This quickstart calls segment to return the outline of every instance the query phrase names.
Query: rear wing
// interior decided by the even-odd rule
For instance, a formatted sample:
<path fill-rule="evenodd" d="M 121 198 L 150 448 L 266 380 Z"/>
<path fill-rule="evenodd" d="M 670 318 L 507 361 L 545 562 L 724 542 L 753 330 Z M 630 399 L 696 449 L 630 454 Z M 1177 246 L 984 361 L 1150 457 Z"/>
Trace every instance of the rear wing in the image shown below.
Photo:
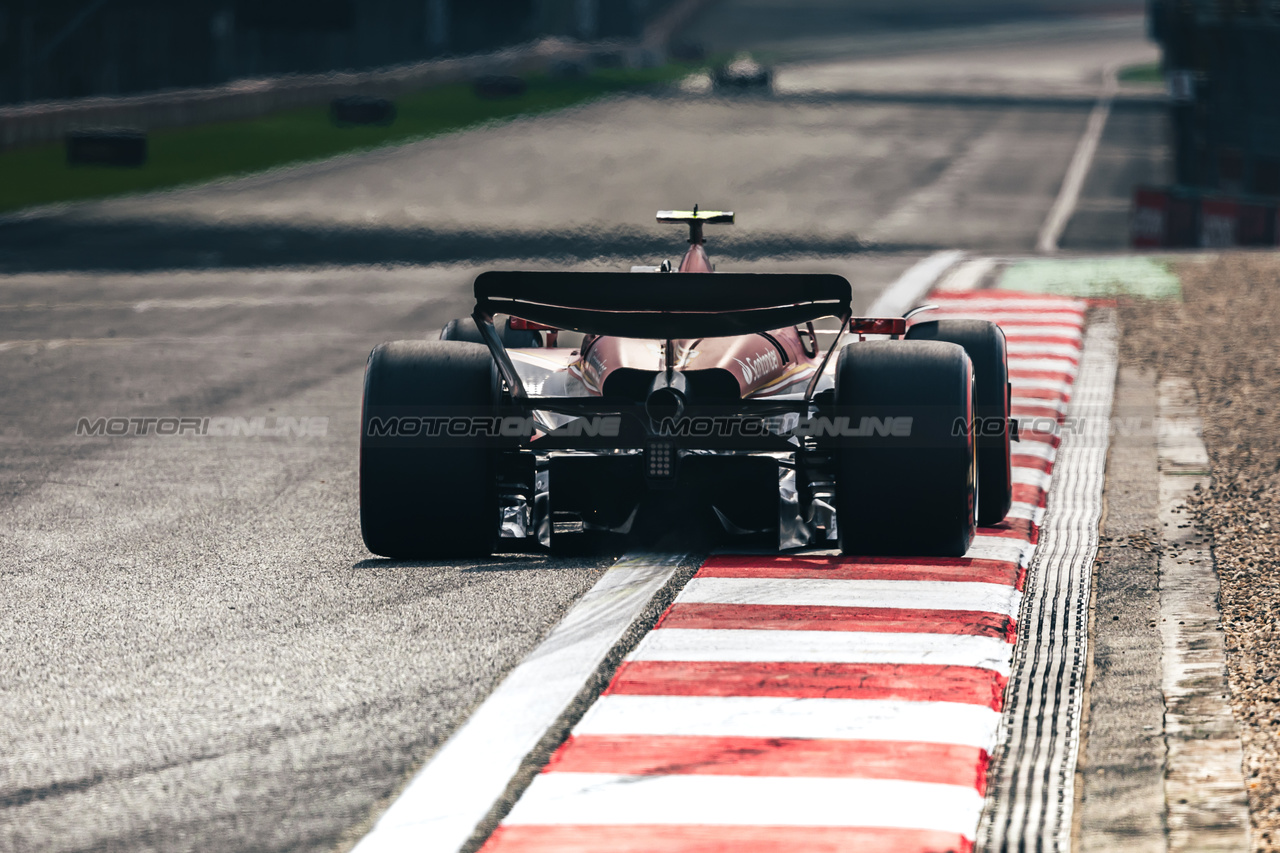
<path fill-rule="evenodd" d="M 851 314 L 851 286 L 842 276 L 826 274 L 755 274 L 741 273 L 636 275 L 620 272 L 585 272 L 495 271 L 482 273 L 475 281 L 476 314 L 488 317 L 502 313 L 549 326 L 597 335 L 662 339 L 724 337 L 767 331 L 832 315 L 846 322 Z"/>

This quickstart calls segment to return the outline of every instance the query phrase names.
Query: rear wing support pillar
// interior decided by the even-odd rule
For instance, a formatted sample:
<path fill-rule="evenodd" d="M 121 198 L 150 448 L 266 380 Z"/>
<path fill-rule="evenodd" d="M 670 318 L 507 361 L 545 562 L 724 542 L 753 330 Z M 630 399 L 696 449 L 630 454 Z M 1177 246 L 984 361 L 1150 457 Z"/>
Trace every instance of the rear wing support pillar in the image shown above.
<path fill-rule="evenodd" d="M 473 311 L 472 317 L 496 364 L 500 375 L 515 400 L 519 402 L 527 402 L 528 394 L 508 353 L 495 327 L 492 314 L 484 313 L 478 308 Z"/>

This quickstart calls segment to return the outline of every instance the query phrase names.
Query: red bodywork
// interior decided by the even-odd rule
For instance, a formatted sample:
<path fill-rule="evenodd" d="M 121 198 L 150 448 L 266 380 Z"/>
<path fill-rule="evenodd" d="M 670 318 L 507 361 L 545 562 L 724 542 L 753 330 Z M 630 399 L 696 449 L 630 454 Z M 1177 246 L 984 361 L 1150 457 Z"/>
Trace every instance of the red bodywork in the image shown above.
<path fill-rule="evenodd" d="M 603 394 L 611 376 L 620 369 L 650 372 L 666 370 L 669 358 L 673 368 L 688 374 L 711 370 L 726 371 L 737 381 L 738 398 L 786 393 L 809 381 L 821 358 L 813 331 L 802 334 L 793 326 L 762 333 L 728 338 L 683 339 L 671 341 L 669 354 L 666 342 L 614 337 L 586 336 L 576 360 L 568 367 L 593 393 Z M 676 273 L 696 275 L 714 273 L 714 268 L 701 242 L 692 242 Z"/>

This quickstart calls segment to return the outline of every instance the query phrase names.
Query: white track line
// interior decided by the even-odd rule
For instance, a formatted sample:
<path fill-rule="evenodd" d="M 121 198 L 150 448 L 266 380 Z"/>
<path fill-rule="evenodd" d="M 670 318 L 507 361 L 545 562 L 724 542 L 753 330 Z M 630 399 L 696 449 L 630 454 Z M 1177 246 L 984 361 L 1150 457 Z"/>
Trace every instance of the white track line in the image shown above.
<path fill-rule="evenodd" d="M 1090 168 L 1107 121 L 1118 86 L 1115 68 L 1108 68 L 1104 73 L 1103 90 L 1089 117 L 1085 131 L 1079 142 L 1065 176 L 1059 193 L 1042 227 L 1037 240 L 1037 251 L 1044 253 L 1057 252 L 1059 240 L 1078 203 L 1081 190 Z"/>
<path fill-rule="evenodd" d="M 934 293 L 941 295 L 952 293 L 973 291 L 986 276 L 993 271 L 999 261 L 995 258 L 983 257 L 966 261 L 943 278 L 939 283 Z"/>
<path fill-rule="evenodd" d="M 540 775 L 510 813 L 506 824 L 631 825 L 842 826 L 872 826 L 942 831 L 972 837 L 974 822 L 983 800 L 974 787 L 893 780 L 678 775 L 632 776 L 610 774 L 557 772 Z"/>
<path fill-rule="evenodd" d="M 976 582 L 948 582 L 905 580 L 867 580 L 804 578 L 712 578 L 692 579 L 679 596 L 679 603 L 744 604 L 766 604 L 782 606 L 817 606 L 979 611 L 1015 616 L 1019 606 L 1016 590 L 1006 585 Z"/>
<path fill-rule="evenodd" d="M 705 662 L 785 662 L 964 666 L 991 670 L 1003 675 L 1009 672 L 1010 645 L 1001 637 L 923 633 L 894 633 L 749 629 L 664 629 L 649 632 L 627 660 Z"/>
<path fill-rule="evenodd" d="M 905 272 L 878 297 L 867 310 L 867 317 L 901 317 L 927 294 L 941 276 L 964 257 L 964 252 L 957 250 L 937 252 L 920 261 Z"/>
<path fill-rule="evenodd" d="M 742 697 L 660 696 L 607 694 L 601 697 L 574 730 L 575 735 L 633 735 L 880 740 L 961 745 L 990 749 L 995 742 L 1002 714 L 986 706 L 967 703 L 777 697 Z"/>
<path fill-rule="evenodd" d="M 415 777 L 355 849 L 359 853 L 457 851 L 492 808 L 528 754 L 568 706 L 627 629 L 685 559 L 685 555 L 640 555 L 621 558 L 565 616 L 548 637 L 511 673 Z"/>

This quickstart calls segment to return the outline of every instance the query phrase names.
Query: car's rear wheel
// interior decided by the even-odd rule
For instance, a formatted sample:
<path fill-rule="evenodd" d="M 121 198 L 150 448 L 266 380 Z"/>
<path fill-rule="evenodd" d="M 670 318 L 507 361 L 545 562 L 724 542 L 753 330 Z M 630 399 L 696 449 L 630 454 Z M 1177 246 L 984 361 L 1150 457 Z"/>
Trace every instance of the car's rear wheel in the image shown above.
<path fill-rule="evenodd" d="M 906 336 L 908 340 L 944 341 L 962 346 L 972 361 L 975 377 L 975 412 L 977 421 L 978 491 L 979 495 L 978 524 L 985 526 L 997 524 L 1009 513 L 1012 502 L 1010 414 L 1010 392 L 1005 335 L 996 324 L 986 320 L 959 319 L 923 322 L 910 327 Z"/>
<path fill-rule="evenodd" d="M 835 425 L 848 428 L 834 442 L 837 518 L 842 553 L 864 555 L 961 557 L 969 548 L 976 528 L 976 463 L 973 436 L 973 369 L 964 349 L 955 344 L 920 341 L 883 341 L 852 344 L 839 353 L 834 402 Z"/>
<path fill-rule="evenodd" d="M 483 346 L 462 342 L 403 342 L 383 343 L 370 353 L 365 376 L 359 476 L 361 530 L 367 548 L 375 554 L 398 559 L 426 559 L 455 556 L 478 556 L 492 553 L 499 525 L 494 465 L 497 450 L 480 439 L 449 438 L 447 431 L 424 425 L 423 417 L 491 417 L 496 415 L 492 357 Z"/>

